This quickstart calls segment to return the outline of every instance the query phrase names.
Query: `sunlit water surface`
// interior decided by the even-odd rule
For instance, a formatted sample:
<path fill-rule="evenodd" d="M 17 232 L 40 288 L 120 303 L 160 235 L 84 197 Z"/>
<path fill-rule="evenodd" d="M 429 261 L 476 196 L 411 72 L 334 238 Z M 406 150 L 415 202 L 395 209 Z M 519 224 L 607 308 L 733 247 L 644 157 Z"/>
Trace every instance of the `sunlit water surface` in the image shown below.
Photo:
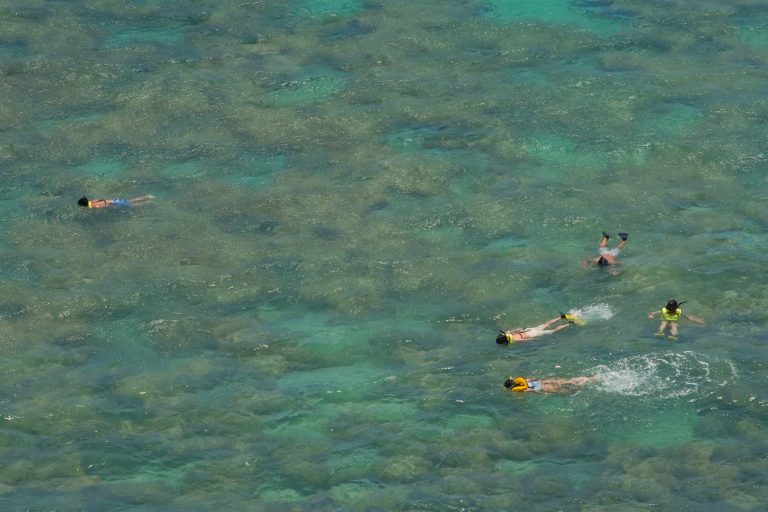
<path fill-rule="evenodd" d="M 0 509 L 15 511 L 212 511 L 567 510 L 572 511 L 763 510 L 768 499 L 768 398 L 766 387 L 768 136 L 768 3 L 743 0 L 675 1 L 503 0 L 83 1 L 6 0 L 0 7 L 0 251 L 0 454 Z M 508 376 L 561 377 L 598 375 L 597 382 L 568 395 L 516 394 L 501 387 Z M 498 329 L 541 324 L 562 311 L 578 312 L 585 321 L 529 343 L 500 347 L 493 342 Z M 706 319 L 706 326 L 682 323 L 679 341 L 653 336 L 658 324 L 646 318 L 671 298 L 687 301 L 684 311 Z M 618 276 L 580 264 L 595 255 L 601 231 L 630 233 Z M 89 210 L 76 206 L 78 197 L 132 197 L 149 193 L 158 197 L 150 204 L 129 209 Z"/>

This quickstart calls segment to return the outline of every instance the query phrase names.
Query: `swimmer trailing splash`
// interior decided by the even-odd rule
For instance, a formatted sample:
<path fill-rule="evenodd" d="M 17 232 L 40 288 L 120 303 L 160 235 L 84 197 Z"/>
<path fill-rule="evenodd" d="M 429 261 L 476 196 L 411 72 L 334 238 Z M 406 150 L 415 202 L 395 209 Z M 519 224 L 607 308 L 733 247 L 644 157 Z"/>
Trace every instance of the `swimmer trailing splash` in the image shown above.
<path fill-rule="evenodd" d="M 674 299 L 670 299 L 666 305 L 659 311 L 648 312 L 648 318 L 652 319 L 661 314 L 662 320 L 658 330 L 654 335 L 663 337 L 668 326 L 671 332 L 667 339 L 674 340 L 678 340 L 678 323 L 681 317 L 699 324 L 706 323 L 701 319 L 692 315 L 684 314 L 680 306 L 687 301 L 678 302 Z"/>
<path fill-rule="evenodd" d="M 583 386 L 595 381 L 599 378 L 593 375 L 569 378 L 550 378 L 536 379 L 520 377 L 509 377 L 504 383 L 504 387 L 515 392 L 540 392 L 547 393 L 572 392 Z"/>
<path fill-rule="evenodd" d="M 510 329 L 506 331 L 500 331 L 496 338 L 496 343 L 500 345 L 508 345 L 512 343 L 528 341 L 537 337 L 554 333 L 566 328 L 571 324 L 575 323 L 568 314 L 561 313 L 560 315 L 536 327 Z M 565 320 L 567 322 L 550 329 L 551 326 L 561 320 Z"/>
<path fill-rule="evenodd" d="M 145 195 L 130 199 L 121 199 L 117 198 L 111 199 L 96 199 L 90 200 L 86 197 L 81 197 L 78 201 L 79 206 L 91 209 L 108 207 L 112 206 L 123 207 L 128 207 L 148 202 L 156 197 L 152 195 Z"/>
<path fill-rule="evenodd" d="M 603 268 L 620 265 L 616 258 L 626 245 L 628 238 L 628 233 L 623 232 L 618 234 L 620 241 L 615 248 L 611 249 L 608 248 L 608 242 L 610 238 L 609 234 L 603 231 L 602 234 L 598 249 L 599 255 L 595 258 L 589 259 L 582 262 L 583 266 L 588 266 L 595 265 L 600 268 Z M 616 270 L 610 270 L 608 274 L 616 275 L 620 272 Z"/>
<path fill-rule="evenodd" d="M 566 313 L 561 312 L 559 316 L 552 319 L 536 327 L 516 328 L 504 331 L 500 331 L 496 338 L 497 345 L 508 345 L 513 343 L 526 341 L 564 329 L 570 325 L 585 326 L 587 322 L 607 320 L 613 317 L 614 313 L 612 307 L 606 304 L 595 304 L 579 308 L 572 308 Z M 564 319 L 565 323 L 552 327 L 550 327 L 560 321 Z"/>

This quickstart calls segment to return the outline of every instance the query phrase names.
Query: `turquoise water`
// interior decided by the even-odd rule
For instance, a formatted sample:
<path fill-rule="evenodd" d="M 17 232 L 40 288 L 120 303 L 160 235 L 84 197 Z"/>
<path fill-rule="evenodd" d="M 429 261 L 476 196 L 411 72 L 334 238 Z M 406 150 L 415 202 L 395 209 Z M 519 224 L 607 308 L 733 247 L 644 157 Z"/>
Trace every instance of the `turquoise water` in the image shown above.
<path fill-rule="evenodd" d="M 766 358 L 768 211 L 768 111 L 764 70 L 768 60 L 768 3 L 749 1 L 688 2 L 476 0 L 466 2 L 321 0 L 274 2 L 88 1 L 57 2 L 9 0 L 0 5 L 0 220 L 3 226 L 0 267 L 0 510 L 258 511 L 499 510 L 635 511 L 640 510 L 763 510 L 768 500 Z M 503 348 L 493 342 L 498 329 L 538 324 L 564 310 L 608 313 L 534 342 Z M 501 386 L 509 375 L 565 377 L 596 374 L 599 382 L 568 395 L 511 394 Z M 706 319 L 705 327 L 683 322 L 678 342 L 652 336 L 657 324 L 645 317 L 671 297 L 687 301 L 684 311 Z M 579 265 L 596 251 L 601 230 L 631 233 L 617 277 Z M 155 201 L 132 209 L 88 210 L 75 206 L 78 197 L 133 197 L 153 193 Z"/>

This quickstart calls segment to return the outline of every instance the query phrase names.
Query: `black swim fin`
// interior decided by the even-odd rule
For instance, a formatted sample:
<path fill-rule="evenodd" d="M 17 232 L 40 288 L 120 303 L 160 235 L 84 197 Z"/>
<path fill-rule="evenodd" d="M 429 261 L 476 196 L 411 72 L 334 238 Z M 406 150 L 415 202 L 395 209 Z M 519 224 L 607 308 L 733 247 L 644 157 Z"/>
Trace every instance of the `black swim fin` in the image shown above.
<path fill-rule="evenodd" d="M 627 241 L 628 237 L 628 233 L 622 232 L 621 231 L 618 235 L 622 241 Z"/>
<path fill-rule="evenodd" d="M 610 239 L 610 235 L 604 231 L 603 230 L 602 234 L 604 238 L 609 239 Z"/>

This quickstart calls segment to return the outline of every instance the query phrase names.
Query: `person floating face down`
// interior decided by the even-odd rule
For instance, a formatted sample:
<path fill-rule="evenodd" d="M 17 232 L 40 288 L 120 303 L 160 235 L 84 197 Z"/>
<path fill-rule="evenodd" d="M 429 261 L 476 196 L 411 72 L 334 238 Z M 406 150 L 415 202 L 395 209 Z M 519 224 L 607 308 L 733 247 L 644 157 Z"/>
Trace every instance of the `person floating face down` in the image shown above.
<path fill-rule="evenodd" d="M 496 338 L 496 343 L 500 345 L 508 345 L 512 343 L 527 341 L 537 337 L 554 333 L 565 328 L 574 323 L 569 315 L 560 313 L 560 316 L 554 318 L 536 327 L 511 329 L 506 331 L 500 331 Z M 568 322 L 549 329 L 551 325 L 562 319 Z"/>
<path fill-rule="evenodd" d="M 597 380 L 597 376 L 585 376 L 569 378 L 550 378 L 536 379 L 510 376 L 504 383 L 504 387 L 515 392 L 541 392 L 546 393 L 569 392 L 574 391 L 583 386 Z"/>
<path fill-rule="evenodd" d="M 628 233 L 623 232 L 618 234 L 621 240 L 614 249 L 608 249 L 608 243 L 610 236 L 607 232 L 602 232 L 602 237 L 600 241 L 598 249 L 599 255 L 594 258 L 583 261 L 584 266 L 596 265 L 597 267 L 604 268 L 618 265 L 621 264 L 617 261 L 617 257 L 620 252 L 626 245 L 628 238 Z M 612 275 L 618 275 L 618 270 L 611 270 L 608 272 Z"/>
<path fill-rule="evenodd" d="M 111 199 L 95 199 L 91 200 L 84 196 L 78 200 L 78 206 L 85 207 L 91 209 L 102 208 L 111 206 L 126 207 L 137 205 L 151 200 L 156 197 L 152 195 L 145 195 L 130 199 L 121 199 L 117 198 Z"/>
<path fill-rule="evenodd" d="M 662 319 L 658 331 L 654 334 L 657 336 L 664 336 L 667 328 L 671 329 L 668 339 L 673 340 L 677 340 L 678 332 L 678 323 L 681 317 L 699 324 L 704 324 L 703 320 L 692 315 L 684 314 L 680 306 L 686 302 L 679 302 L 674 299 L 670 299 L 666 305 L 661 310 L 649 312 L 647 318 L 652 319 L 661 314 Z"/>

